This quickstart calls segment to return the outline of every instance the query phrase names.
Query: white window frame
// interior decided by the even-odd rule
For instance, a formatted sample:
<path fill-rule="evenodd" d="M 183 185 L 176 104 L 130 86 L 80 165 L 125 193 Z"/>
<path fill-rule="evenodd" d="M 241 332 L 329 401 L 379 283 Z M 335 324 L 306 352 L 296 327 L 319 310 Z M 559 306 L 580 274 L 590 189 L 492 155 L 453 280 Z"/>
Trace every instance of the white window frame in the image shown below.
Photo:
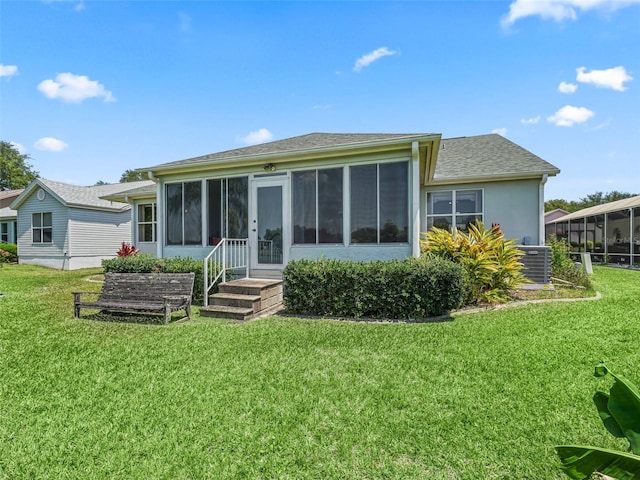
<path fill-rule="evenodd" d="M 137 225 L 136 234 L 136 238 L 138 243 L 153 243 L 157 242 L 157 203 L 155 202 L 137 203 L 136 210 Z M 140 225 L 152 225 L 152 240 L 140 240 Z M 145 221 L 140 219 L 140 207 L 147 207 L 151 205 L 152 211 L 152 221 Z"/>
<path fill-rule="evenodd" d="M 445 217 L 450 216 L 452 220 L 450 229 L 457 226 L 457 216 L 468 216 L 473 215 L 480 218 L 481 221 L 484 222 L 484 211 L 485 207 L 484 188 L 459 188 L 461 189 L 449 190 L 435 190 L 426 192 L 426 196 L 425 201 L 427 213 L 426 218 L 428 226 L 432 218 L 437 217 Z M 481 204 L 481 212 L 472 212 L 466 213 L 456 212 L 454 207 L 457 203 L 457 194 L 464 192 L 480 192 Z M 433 213 L 431 210 L 431 205 L 429 199 L 429 194 L 436 194 L 438 193 L 451 193 L 452 197 L 451 213 Z"/>
<path fill-rule="evenodd" d="M 32 214 L 32 219 L 31 234 L 32 244 L 48 244 L 53 243 L 53 217 L 52 212 L 36 212 Z M 51 230 L 51 237 L 50 241 L 44 241 L 44 234 L 45 230 Z M 37 227 L 33 225 L 33 220 L 34 216 L 40 216 L 40 226 Z M 36 230 L 40 231 L 40 241 L 34 241 L 34 237 L 33 234 Z M 44 216 L 48 214 L 51 220 L 51 224 L 47 225 L 44 224 Z"/>

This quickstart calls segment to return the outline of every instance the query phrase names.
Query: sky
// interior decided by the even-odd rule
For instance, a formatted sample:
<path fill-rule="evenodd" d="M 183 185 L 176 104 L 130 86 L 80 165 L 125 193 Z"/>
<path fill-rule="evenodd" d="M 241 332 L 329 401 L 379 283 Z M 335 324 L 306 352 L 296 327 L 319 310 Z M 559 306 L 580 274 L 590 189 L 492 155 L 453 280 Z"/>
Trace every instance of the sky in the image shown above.
<path fill-rule="evenodd" d="M 640 0 L 346 1 L 219 1 L 1 0 L 0 5 L 0 140 L 12 142 L 44 178 L 79 185 L 118 182 L 124 171 L 314 132 L 361 133 L 441 133 L 443 138 L 499 133 L 561 169 L 561 173 L 547 182 L 546 198 L 577 200 L 595 192 L 640 192 Z"/>

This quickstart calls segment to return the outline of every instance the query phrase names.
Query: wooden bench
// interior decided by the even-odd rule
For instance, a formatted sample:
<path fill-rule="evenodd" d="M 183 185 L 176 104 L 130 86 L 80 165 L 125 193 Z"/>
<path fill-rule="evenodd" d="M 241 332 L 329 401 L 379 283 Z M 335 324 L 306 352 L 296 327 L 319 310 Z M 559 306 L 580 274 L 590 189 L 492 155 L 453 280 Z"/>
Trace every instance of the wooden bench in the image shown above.
<path fill-rule="evenodd" d="M 195 273 L 105 273 L 104 282 L 101 292 L 72 292 L 74 296 L 74 317 L 79 318 L 81 308 L 91 308 L 112 311 L 157 313 L 163 312 L 165 325 L 170 320 L 171 312 L 178 310 L 185 310 L 188 318 L 191 318 L 191 306 Z M 82 301 L 82 295 L 98 295 L 97 299 L 92 301 Z"/>

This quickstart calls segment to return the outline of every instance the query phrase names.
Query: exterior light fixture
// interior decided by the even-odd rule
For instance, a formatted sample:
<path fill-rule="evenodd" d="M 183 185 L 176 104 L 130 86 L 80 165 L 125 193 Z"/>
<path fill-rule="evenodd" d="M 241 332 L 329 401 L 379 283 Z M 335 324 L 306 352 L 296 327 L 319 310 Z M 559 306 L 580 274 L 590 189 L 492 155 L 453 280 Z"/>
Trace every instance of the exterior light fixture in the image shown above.
<path fill-rule="evenodd" d="M 270 163 L 266 163 L 263 168 L 265 172 L 272 172 L 276 170 L 276 166 L 274 164 Z"/>

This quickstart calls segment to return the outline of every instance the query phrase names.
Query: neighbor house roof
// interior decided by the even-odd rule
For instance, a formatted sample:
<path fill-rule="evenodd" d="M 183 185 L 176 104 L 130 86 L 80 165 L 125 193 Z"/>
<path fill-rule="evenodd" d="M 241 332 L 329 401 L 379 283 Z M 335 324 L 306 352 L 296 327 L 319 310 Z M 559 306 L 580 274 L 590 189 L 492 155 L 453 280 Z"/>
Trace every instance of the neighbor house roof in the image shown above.
<path fill-rule="evenodd" d="M 640 207 L 640 195 L 590 207 L 588 207 L 561 217 L 548 221 L 547 224 L 576 219 L 580 219 L 586 217 L 604 214 L 636 207 Z"/>
<path fill-rule="evenodd" d="M 14 189 L 12 190 L 0 190 L 0 219 L 14 218 L 17 216 L 17 212 L 9 207 L 14 199 L 18 197 L 25 189 Z"/>
<path fill-rule="evenodd" d="M 121 211 L 130 208 L 129 204 L 106 200 L 101 197 L 119 192 L 128 189 L 145 186 L 154 183 L 151 181 L 145 181 L 102 185 L 88 186 L 77 186 L 59 182 L 43 179 L 35 179 L 25 190 L 11 205 L 12 208 L 16 209 L 39 187 L 46 191 L 66 206 L 92 209 Z"/>
<path fill-rule="evenodd" d="M 272 159 L 280 159 L 321 155 L 329 151 L 333 153 L 345 152 L 350 153 L 358 148 L 365 149 L 383 149 L 387 147 L 396 147 L 400 144 L 409 144 L 414 141 L 432 141 L 441 139 L 439 134 L 423 133 L 377 133 L 365 134 L 343 133 L 313 133 L 247 147 L 210 154 L 173 162 L 165 163 L 151 167 L 137 169 L 137 171 L 145 171 L 149 170 L 156 172 L 195 168 L 199 166 L 209 166 L 213 164 L 223 164 L 241 160 L 260 162 Z"/>
<path fill-rule="evenodd" d="M 516 178 L 539 177 L 545 174 L 552 176 L 561 172 L 558 168 L 520 146 L 497 134 L 486 134 L 477 136 L 443 139 L 438 153 L 434 178 L 434 182 L 442 181 L 451 182 L 494 180 L 506 178 Z"/>

